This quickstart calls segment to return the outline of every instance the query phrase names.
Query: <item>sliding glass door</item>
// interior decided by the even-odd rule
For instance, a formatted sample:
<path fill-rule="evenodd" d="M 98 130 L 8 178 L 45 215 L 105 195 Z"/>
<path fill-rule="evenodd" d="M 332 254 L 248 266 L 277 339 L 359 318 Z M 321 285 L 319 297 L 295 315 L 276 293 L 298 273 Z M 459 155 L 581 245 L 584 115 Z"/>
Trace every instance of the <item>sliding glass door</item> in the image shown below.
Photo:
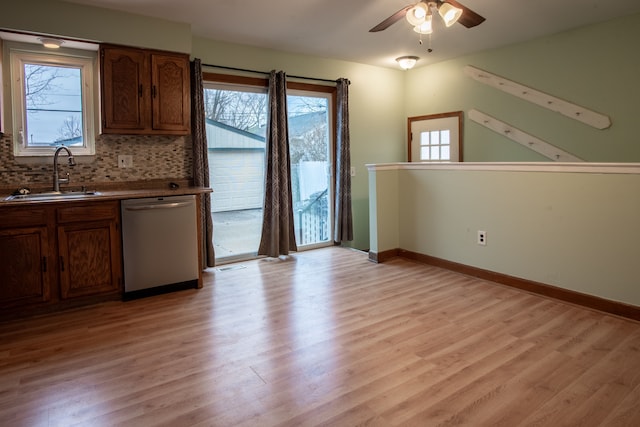
<path fill-rule="evenodd" d="M 256 257 L 261 235 L 264 188 L 267 106 L 266 88 L 261 86 L 216 83 L 208 81 L 205 85 L 204 96 L 211 185 L 214 191 L 212 195 L 212 214 L 214 226 L 214 243 L 217 262 L 226 262 Z M 318 93 L 306 90 L 289 90 L 288 103 L 290 152 L 296 240 L 300 250 L 330 244 L 332 232 L 331 214 L 333 205 L 332 178 L 333 103 L 330 93 Z"/>

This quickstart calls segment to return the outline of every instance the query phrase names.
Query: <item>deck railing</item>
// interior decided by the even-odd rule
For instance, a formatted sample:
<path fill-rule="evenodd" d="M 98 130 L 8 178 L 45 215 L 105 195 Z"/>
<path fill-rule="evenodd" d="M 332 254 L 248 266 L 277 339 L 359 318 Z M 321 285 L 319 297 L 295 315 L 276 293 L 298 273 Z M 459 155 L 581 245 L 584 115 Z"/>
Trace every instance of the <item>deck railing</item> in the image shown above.
<path fill-rule="evenodd" d="M 326 190 L 315 193 L 297 210 L 298 218 L 298 229 L 297 244 L 301 245 L 317 243 L 327 241 L 329 237 L 328 234 L 329 230 L 328 217 L 328 189 L 324 189 Z"/>

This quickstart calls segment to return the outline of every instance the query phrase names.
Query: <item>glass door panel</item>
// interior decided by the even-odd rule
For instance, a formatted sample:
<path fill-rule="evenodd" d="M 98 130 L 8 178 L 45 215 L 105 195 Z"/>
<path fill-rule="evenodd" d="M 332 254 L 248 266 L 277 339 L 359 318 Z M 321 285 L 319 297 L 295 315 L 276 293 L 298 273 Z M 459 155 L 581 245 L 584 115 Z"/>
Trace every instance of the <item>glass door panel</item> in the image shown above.
<path fill-rule="evenodd" d="M 331 179 L 331 140 L 332 130 L 330 124 L 330 98 L 321 94 L 309 94 L 302 92 L 289 91 L 288 102 L 288 115 L 294 218 L 297 245 L 301 248 L 326 244 L 331 240 L 332 221 L 331 216 L 332 208 Z"/>
<path fill-rule="evenodd" d="M 250 87 L 232 87 L 205 85 L 204 95 L 209 168 L 210 172 L 210 184 L 214 191 L 211 197 L 211 202 L 214 232 L 214 248 L 217 262 L 225 262 L 256 257 L 261 235 L 264 183 L 267 104 L 266 91 Z"/>

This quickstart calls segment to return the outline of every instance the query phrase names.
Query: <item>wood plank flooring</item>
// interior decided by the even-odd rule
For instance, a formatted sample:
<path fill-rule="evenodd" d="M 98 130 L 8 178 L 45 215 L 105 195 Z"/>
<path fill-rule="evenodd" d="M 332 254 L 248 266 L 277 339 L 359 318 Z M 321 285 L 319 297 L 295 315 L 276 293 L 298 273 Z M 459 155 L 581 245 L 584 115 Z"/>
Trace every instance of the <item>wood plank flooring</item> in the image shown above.
<path fill-rule="evenodd" d="M 0 426 L 356 426 L 425 426 L 448 425 L 493 426 L 640 426 L 640 324 L 400 258 L 380 265 L 369 262 L 365 253 L 334 247 L 295 254 L 287 260 L 257 260 L 206 271 L 204 288 L 126 302 L 112 302 L 62 313 L 0 324 Z"/>

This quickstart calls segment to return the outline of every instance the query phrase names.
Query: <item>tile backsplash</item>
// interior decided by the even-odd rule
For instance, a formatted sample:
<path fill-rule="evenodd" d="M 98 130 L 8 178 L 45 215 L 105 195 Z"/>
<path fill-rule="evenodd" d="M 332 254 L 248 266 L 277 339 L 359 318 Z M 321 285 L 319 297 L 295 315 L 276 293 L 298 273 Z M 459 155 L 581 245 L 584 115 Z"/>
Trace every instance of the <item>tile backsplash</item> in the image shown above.
<path fill-rule="evenodd" d="M 88 162 L 82 156 L 74 168 L 66 168 L 66 161 L 61 162 L 61 172 L 71 171 L 71 186 L 74 182 L 79 184 L 92 183 L 96 184 L 169 179 L 187 180 L 192 178 L 192 149 L 190 136 L 102 135 L 98 135 L 96 142 L 96 155 Z M 46 163 L 24 164 L 15 160 L 13 154 L 12 135 L 7 134 L 0 136 L 0 188 L 16 188 L 33 185 L 46 185 L 51 183 L 53 171 L 50 158 Z M 133 168 L 118 168 L 118 155 L 131 155 L 133 159 Z"/>

